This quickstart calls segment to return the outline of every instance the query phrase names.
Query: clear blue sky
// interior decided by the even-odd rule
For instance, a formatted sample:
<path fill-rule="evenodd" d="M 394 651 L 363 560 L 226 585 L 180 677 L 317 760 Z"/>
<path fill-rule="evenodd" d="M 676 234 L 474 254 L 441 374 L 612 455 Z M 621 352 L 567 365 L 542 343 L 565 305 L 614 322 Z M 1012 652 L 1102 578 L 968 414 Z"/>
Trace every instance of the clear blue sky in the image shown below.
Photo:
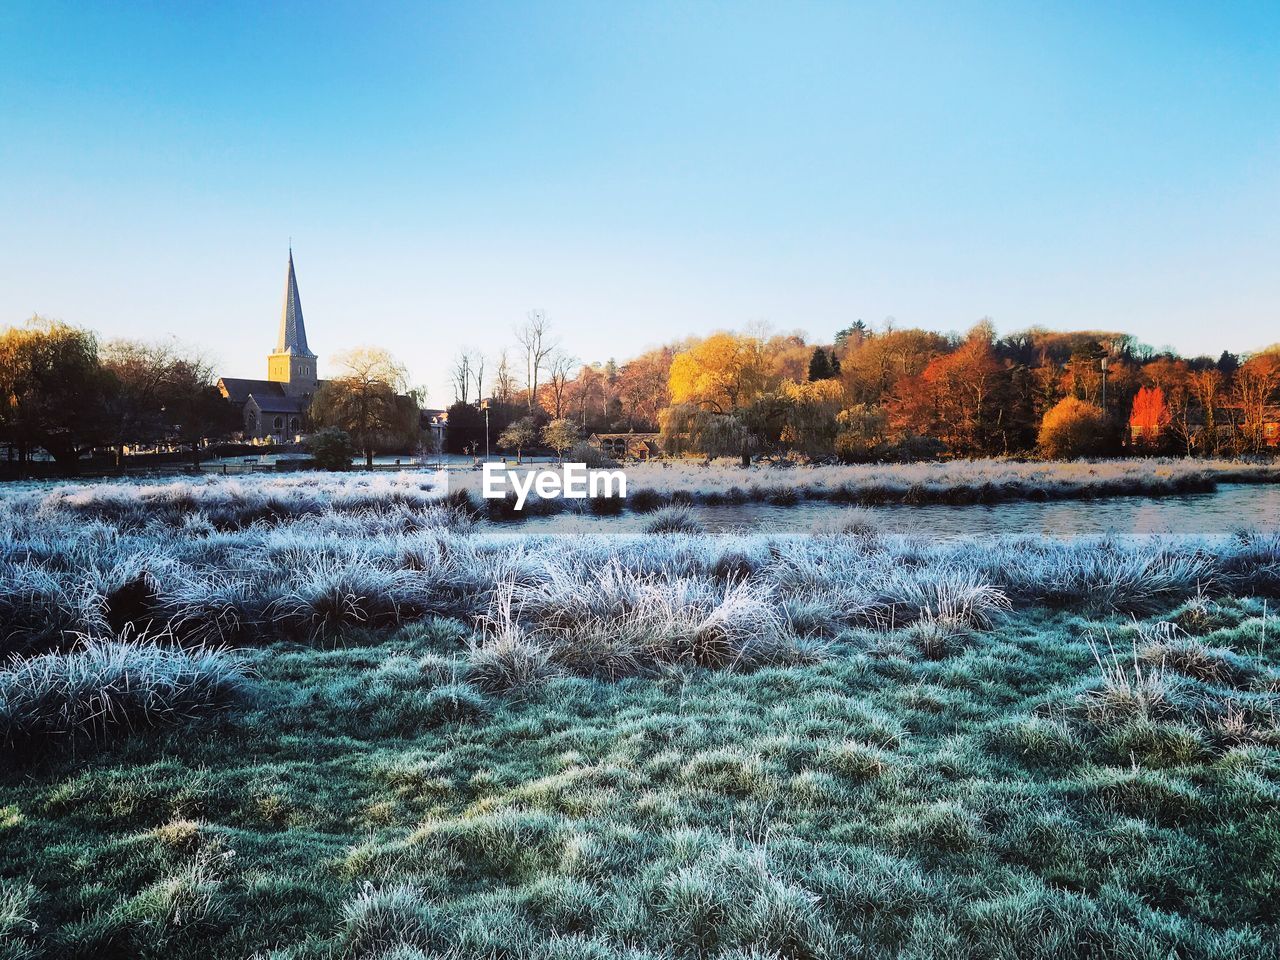
<path fill-rule="evenodd" d="M 227 373 L 263 377 L 281 306 L 287 240 L 292 239 L 311 344 L 323 356 L 369 342 L 395 350 L 438 402 L 449 400 L 448 359 L 464 343 L 496 350 L 530 307 L 546 309 L 576 356 L 619 359 L 672 338 L 761 320 L 823 339 L 853 319 L 958 330 L 989 314 L 1002 332 L 1027 326 L 1120 328 L 1189 353 L 1246 350 L 1280 340 L 1280 3 L 1004 3 L 160 4 L 7 0 L 0 12 L 0 324 L 38 312 L 119 336 L 176 335 L 209 348 Z"/>

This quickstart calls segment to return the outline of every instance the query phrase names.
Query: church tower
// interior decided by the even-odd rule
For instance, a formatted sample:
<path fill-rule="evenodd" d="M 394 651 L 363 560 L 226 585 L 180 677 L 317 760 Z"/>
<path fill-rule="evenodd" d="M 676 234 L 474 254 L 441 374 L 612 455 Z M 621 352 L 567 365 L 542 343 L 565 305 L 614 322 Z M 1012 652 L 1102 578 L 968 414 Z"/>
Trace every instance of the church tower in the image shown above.
<path fill-rule="evenodd" d="M 276 348 L 268 359 L 268 381 L 279 382 L 288 396 L 312 395 L 318 387 L 316 355 L 309 350 L 291 248 L 289 256 L 283 309 Z"/>

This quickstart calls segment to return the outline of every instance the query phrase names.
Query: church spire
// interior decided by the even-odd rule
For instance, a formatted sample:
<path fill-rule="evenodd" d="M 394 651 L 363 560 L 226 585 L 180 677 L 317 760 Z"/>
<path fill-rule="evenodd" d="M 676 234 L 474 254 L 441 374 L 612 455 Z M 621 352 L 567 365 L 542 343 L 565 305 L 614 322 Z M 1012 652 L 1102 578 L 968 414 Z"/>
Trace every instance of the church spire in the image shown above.
<path fill-rule="evenodd" d="M 291 354 L 297 356 L 316 357 L 309 349 L 307 342 L 302 308 L 296 278 L 292 253 L 290 245 L 284 301 L 276 354 Z"/>

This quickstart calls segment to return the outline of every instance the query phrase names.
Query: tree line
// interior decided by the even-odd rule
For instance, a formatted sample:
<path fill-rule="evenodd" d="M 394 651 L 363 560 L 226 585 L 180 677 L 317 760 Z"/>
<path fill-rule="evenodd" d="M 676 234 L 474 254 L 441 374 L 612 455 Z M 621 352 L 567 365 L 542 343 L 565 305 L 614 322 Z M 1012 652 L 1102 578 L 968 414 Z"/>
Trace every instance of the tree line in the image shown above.
<path fill-rule="evenodd" d="M 985 318 L 962 335 L 853 322 L 827 343 L 810 343 L 801 332 L 723 331 L 658 347 L 625 362 L 581 363 L 563 348 L 543 313 L 534 313 L 516 331 L 515 346 L 499 352 L 491 367 L 479 351 L 463 350 L 454 366 L 455 404 L 449 409 L 449 449 L 461 453 L 482 447 L 485 425 L 478 398 L 489 406 L 491 436 L 506 450 L 535 443 L 540 429 L 553 422 L 573 423 L 580 437 L 595 433 L 655 433 L 669 452 L 749 458 L 764 454 L 853 461 L 1042 453 L 1051 456 L 1109 455 L 1131 452 L 1252 455 L 1267 452 L 1276 444 L 1279 417 L 1273 405 L 1280 382 L 1280 348 L 1266 348 L 1252 355 L 1184 358 L 1120 332 L 1030 329 L 999 337 Z"/>
<path fill-rule="evenodd" d="M 154 446 L 161 443 L 189 448 L 194 459 L 205 441 L 227 438 L 242 427 L 240 412 L 216 390 L 211 364 L 198 351 L 174 341 L 149 342 L 117 338 L 101 344 L 93 332 L 37 316 L 25 324 L 0 331 L 0 440 L 20 462 L 27 462 L 36 451 L 44 450 L 65 472 L 74 472 L 82 456 L 96 449 L 111 448 L 120 460 L 127 446 Z"/>
<path fill-rule="evenodd" d="M 64 473 L 75 473 L 85 454 L 113 450 L 117 467 L 123 463 L 126 449 L 185 448 L 198 467 L 201 450 L 210 443 L 233 440 L 244 428 L 243 411 L 218 390 L 213 364 L 198 350 L 173 339 L 149 341 L 119 338 L 102 341 L 92 331 L 37 316 L 24 324 L 0 330 L 0 443 L 21 469 L 39 450 L 48 454 Z M 335 357 L 336 375 L 321 383 L 305 411 L 304 430 L 326 432 L 317 447 L 334 467 L 361 453 L 369 465 L 380 451 L 413 452 L 424 442 L 420 392 L 409 388 L 405 368 L 383 349 L 359 348 Z"/>
<path fill-rule="evenodd" d="M 986 319 L 961 335 L 855 322 L 824 343 L 811 343 L 800 332 L 724 331 L 663 345 L 625 361 L 581 362 L 565 348 L 545 313 L 534 310 L 513 330 L 513 344 L 492 357 L 472 348 L 460 351 L 452 371 L 454 402 L 448 411 L 447 447 L 452 452 L 482 453 L 487 444 L 519 455 L 535 446 L 565 454 L 593 433 L 652 433 L 667 451 L 742 458 L 765 454 L 851 461 L 1043 453 L 1052 456 L 1104 455 L 1146 450 L 1201 455 L 1264 453 L 1275 447 L 1280 419 L 1273 404 L 1280 382 L 1280 348 L 1266 348 L 1251 355 L 1183 358 L 1119 332 L 1026 330 L 1000 338 Z M 87 451 L 169 445 L 186 446 L 196 462 L 203 444 L 232 437 L 243 428 L 241 412 L 217 391 L 211 364 L 199 352 L 174 341 L 107 340 L 63 322 L 38 318 L 0 332 L 0 440 L 20 461 L 41 449 L 70 471 Z M 420 408 L 425 392 L 409 389 L 405 368 L 385 351 L 365 347 L 336 357 L 337 375 L 322 383 L 308 410 L 307 431 L 330 431 L 321 443 L 332 462 L 385 450 L 412 451 L 425 445 Z"/>

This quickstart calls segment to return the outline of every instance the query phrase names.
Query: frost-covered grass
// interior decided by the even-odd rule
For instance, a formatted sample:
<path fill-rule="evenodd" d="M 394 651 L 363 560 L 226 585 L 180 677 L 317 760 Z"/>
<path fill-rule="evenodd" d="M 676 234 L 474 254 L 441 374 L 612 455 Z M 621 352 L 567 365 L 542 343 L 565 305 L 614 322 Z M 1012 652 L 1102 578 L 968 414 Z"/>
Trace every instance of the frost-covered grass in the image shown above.
<path fill-rule="evenodd" d="M 441 615 L 469 623 L 496 622 L 496 603 L 505 597 L 513 628 L 547 641 L 556 630 L 619 638 L 624 634 L 659 661 L 673 657 L 654 653 L 676 634 L 685 642 L 708 623 L 734 625 L 718 632 L 741 638 L 749 628 L 786 646 L 790 634 L 827 636 L 846 626 L 905 625 L 923 618 L 989 627 L 989 612 L 1016 602 L 1141 614 L 1199 593 L 1280 594 L 1280 537 L 1245 534 L 1215 545 L 1182 538 L 1142 543 L 1087 539 L 1065 542 L 1028 538 L 937 542 L 921 537 L 880 535 L 864 510 L 824 523 L 813 537 L 701 536 L 693 519 L 675 507 L 654 515 L 651 535 L 511 538 L 478 524 L 468 512 L 398 478 L 355 478 L 345 493 L 333 477 L 316 489 L 294 478 L 281 479 L 281 494 L 264 484 L 246 497 L 238 480 L 170 491 L 142 486 L 148 502 L 184 503 L 186 512 L 142 507 L 85 514 L 90 493 L 49 492 L 33 511 L 26 492 L 0 501 L 0 655 L 25 655 L 59 649 L 82 633 L 106 638 L 165 632 L 182 644 L 257 644 L 287 639 L 319 644 L 352 628 L 386 628 Z M 261 504 L 293 499 L 306 507 L 262 519 Z M 208 517 L 215 503 L 220 523 Z"/>
<path fill-rule="evenodd" d="M 246 695 L 248 683 L 237 659 L 217 650 L 173 650 L 142 640 L 131 642 L 107 642 L 85 639 L 72 654 L 51 653 L 12 660 L 0 669 L 0 748 L 30 749 L 34 742 L 47 748 L 55 738 L 102 738 L 111 734 L 181 723 L 228 707 Z"/>
<path fill-rule="evenodd" d="M 1217 540 L 932 540 L 881 534 L 863 510 L 800 537 L 706 536 L 668 513 L 656 534 L 538 538 L 498 534 L 434 497 L 296 494 L 312 507 L 262 516 L 256 496 L 236 500 L 213 484 L 182 507 L 101 511 L 56 499 L 33 511 L 0 500 L 0 703 L 39 733 L 22 753 L 0 752 L 0 957 L 242 958 L 696 958 L 1261 957 L 1273 955 L 1280 912 L 1280 537 L 1264 534 Z"/>
<path fill-rule="evenodd" d="M 1280 463 L 1227 460 L 1144 458 L 1062 462 L 995 459 L 897 464 L 831 465 L 792 465 L 763 463 L 744 468 L 732 461 L 673 460 L 626 464 L 628 498 L 585 501 L 530 498 L 523 511 L 514 511 L 514 499 L 480 501 L 478 475 L 474 471 L 355 474 L 306 473 L 225 478 L 212 475 L 195 478 L 75 483 L 28 482 L 8 484 L 0 506 L 19 512 L 71 515 L 131 528 L 158 521 L 230 529 L 255 523 L 287 523 L 300 517 L 366 511 L 418 510 L 450 499 L 448 490 L 472 511 L 506 522 L 568 510 L 603 515 L 626 508 L 641 514 L 681 505 L 766 503 L 780 507 L 818 500 L 869 506 L 885 504 L 962 504 L 1175 495 L 1212 491 L 1220 483 L 1280 483 Z"/>
<path fill-rule="evenodd" d="M 726 460 L 708 464 L 682 460 L 627 465 L 629 504 L 634 510 L 654 510 L 671 503 L 694 502 L 707 504 L 765 502 L 781 506 L 806 500 L 827 500 L 857 504 L 995 503 L 1004 501 L 1085 499 L 1129 495 L 1158 496 L 1210 491 L 1219 483 L 1271 483 L 1280 481 L 1280 464 L 1238 461 L 1154 458 L 1143 459 L 1061 462 L 1042 462 L 999 459 L 929 463 L 820 466 L 760 464 L 745 468 Z"/>

